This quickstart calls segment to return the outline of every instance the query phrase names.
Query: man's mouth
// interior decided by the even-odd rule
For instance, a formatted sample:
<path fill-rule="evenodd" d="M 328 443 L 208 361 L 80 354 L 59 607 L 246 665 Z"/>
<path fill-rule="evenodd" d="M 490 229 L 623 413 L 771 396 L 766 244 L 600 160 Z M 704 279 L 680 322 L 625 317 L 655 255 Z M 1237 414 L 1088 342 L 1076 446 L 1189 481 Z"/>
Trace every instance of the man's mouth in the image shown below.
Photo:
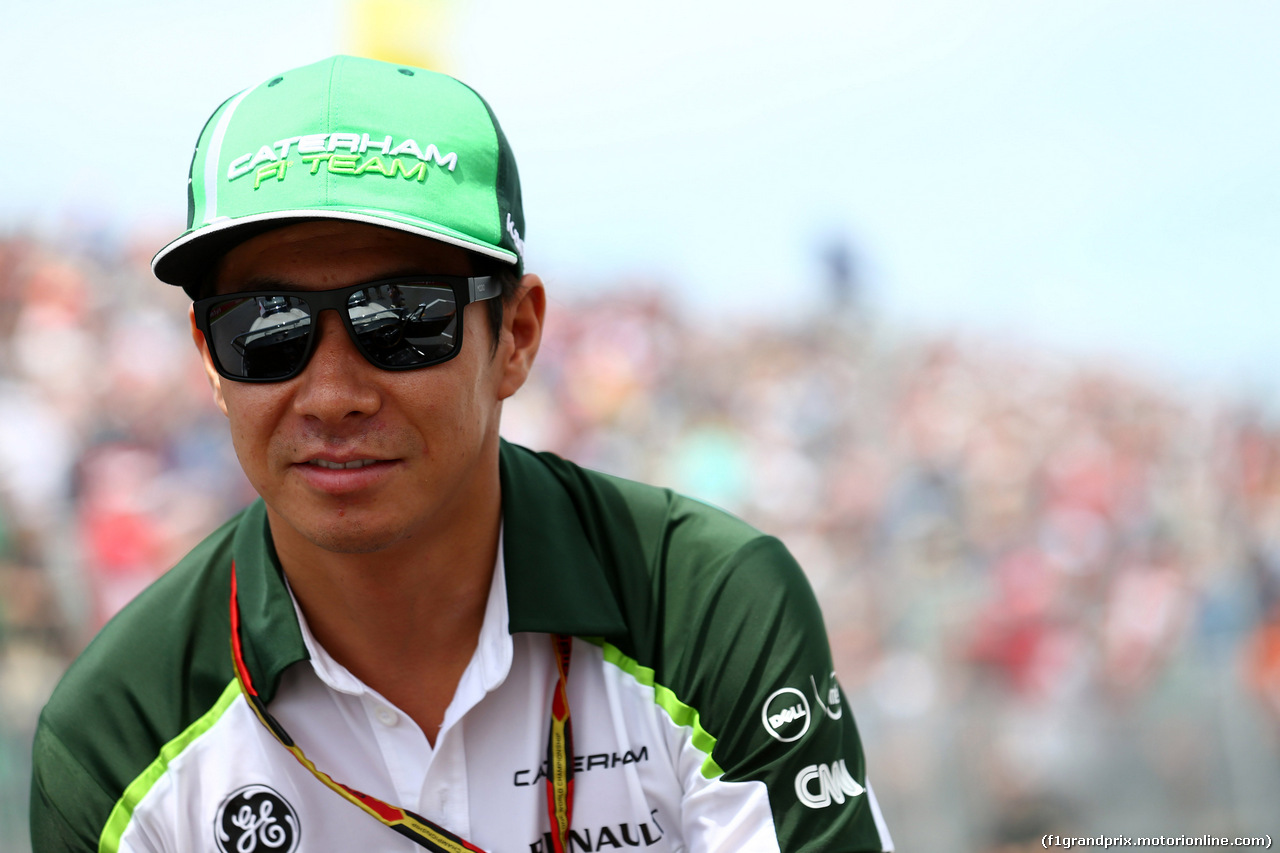
<path fill-rule="evenodd" d="M 311 459 L 308 464 L 332 470 L 362 468 L 376 463 L 382 460 L 370 459 L 364 459 L 354 460 L 344 463 L 333 462 L 321 459 Z"/>

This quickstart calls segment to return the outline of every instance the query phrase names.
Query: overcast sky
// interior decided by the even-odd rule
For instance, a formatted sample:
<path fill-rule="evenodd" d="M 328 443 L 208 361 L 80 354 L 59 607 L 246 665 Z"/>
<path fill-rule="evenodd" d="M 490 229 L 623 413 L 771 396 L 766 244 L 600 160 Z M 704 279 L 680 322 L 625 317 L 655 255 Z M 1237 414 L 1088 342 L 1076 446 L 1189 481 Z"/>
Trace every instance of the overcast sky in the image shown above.
<path fill-rule="evenodd" d="M 400 27 L 491 101 L 515 149 L 524 181 L 529 265 L 566 293 L 600 282 L 653 278 L 684 295 L 698 311 L 748 310 L 795 318 L 823 304 L 822 247 L 842 240 L 854 250 L 868 305 L 886 323 L 960 328 L 1129 360 L 1200 380 L 1209 376 L 1280 392 L 1280 228 L 1280 62 L 1280 3 L 1261 2 L 947 0 L 755 3 L 652 0 L 646 4 L 433 0 L 429 13 Z M 0 224 L 53 230 L 70 214 L 165 236 L 183 226 L 187 158 L 204 119 L 225 97 L 283 70 L 360 46 L 346 0 L 193 2 L 16 3 L 0 32 Z M 365 0 L 355 14 L 369 14 L 383 0 Z"/>

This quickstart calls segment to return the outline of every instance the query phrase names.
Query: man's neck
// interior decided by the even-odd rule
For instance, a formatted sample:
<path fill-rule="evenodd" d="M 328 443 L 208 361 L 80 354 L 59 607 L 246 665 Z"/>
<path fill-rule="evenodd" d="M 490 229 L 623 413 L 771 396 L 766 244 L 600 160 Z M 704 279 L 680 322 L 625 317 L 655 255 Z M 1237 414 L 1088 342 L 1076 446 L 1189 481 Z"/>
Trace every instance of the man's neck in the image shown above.
<path fill-rule="evenodd" d="M 471 514 L 466 532 L 451 527 L 448 536 L 432 537 L 430 542 L 416 538 L 370 554 L 339 554 L 298 544 L 290 536 L 274 537 L 281 563 L 314 638 L 339 663 L 414 719 L 432 744 L 461 677 L 474 652 L 482 626 L 498 548 L 500 508 L 496 501 L 490 512 Z"/>

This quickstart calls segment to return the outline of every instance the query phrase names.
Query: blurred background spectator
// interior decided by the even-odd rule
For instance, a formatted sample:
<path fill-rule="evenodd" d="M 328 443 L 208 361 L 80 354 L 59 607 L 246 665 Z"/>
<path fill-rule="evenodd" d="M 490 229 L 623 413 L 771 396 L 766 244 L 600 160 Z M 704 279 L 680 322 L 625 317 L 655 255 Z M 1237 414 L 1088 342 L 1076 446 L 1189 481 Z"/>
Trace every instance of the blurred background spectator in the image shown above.
<path fill-rule="evenodd" d="M 901 850 L 1011 850 L 1045 833 L 1243 834 L 1274 830 L 1275 796 L 1280 784 L 1280 424 L 1239 400 L 1210 398 L 1110 364 L 1061 359 L 1047 352 L 951 336 L 894 334 L 861 316 L 848 287 L 833 287 L 829 310 L 781 324 L 764 316 L 716 333 L 654 283 L 633 279 L 595 300 L 565 299 L 553 289 L 546 340 L 532 383 L 507 405 L 506 437 L 609 471 L 661 483 L 734 511 L 788 543 L 809 573 L 825 612 L 841 683 L 861 725 L 877 789 Z M 58 245 L 11 233 L 0 239 L 0 755 L 0 850 L 24 849 L 29 741 L 38 709 L 67 662 L 118 608 L 251 497 L 188 337 L 183 294 L 152 281 L 143 256 L 123 245 Z"/>

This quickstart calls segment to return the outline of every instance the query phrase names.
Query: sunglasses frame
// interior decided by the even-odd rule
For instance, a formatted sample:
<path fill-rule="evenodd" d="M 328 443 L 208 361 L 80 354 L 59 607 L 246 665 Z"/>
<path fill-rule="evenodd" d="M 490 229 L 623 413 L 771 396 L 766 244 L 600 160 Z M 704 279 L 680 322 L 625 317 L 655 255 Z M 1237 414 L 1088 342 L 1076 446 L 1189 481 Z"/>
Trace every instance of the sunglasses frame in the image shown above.
<path fill-rule="evenodd" d="M 309 363 L 318 342 L 316 330 L 322 312 L 331 309 L 338 313 L 354 347 L 369 363 L 383 370 L 393 371 L 414 370 L 441 364 L 455 357 L 462 349 L 464 324 L 461 320 L 464 309 L 470 303 L 488 300 L 502 295 L 500 285 L 495 276 L 464 276 L 432 274 L 379 279 L 328 290 L 275 290 L 249 291 L 221 294 L 197 300 L 193 303 L 196 326 L 203 335 L 214 366 L 220 376 L 231 381 L 260 384 L 286 382 L 300 375 Z M 453 292 L 456 304 L 457 329 L 453 347 L 445 356 L 422 364 L 388 366 L 375 361 L 360 341 L 348 311 L 348 299 L 352 293 L 375 286 L 411 285 L 448 286 Z M 229 300 L 255 299 L 270 297 L 285 297 L 306 302 L 313 326 L 307 333 L 307 347 L 296 368 L 286 375 L 275 377 L 244 377 L 230 373 L 222 364 L 212 340 L 210 313 L 218 305 Z"/>

